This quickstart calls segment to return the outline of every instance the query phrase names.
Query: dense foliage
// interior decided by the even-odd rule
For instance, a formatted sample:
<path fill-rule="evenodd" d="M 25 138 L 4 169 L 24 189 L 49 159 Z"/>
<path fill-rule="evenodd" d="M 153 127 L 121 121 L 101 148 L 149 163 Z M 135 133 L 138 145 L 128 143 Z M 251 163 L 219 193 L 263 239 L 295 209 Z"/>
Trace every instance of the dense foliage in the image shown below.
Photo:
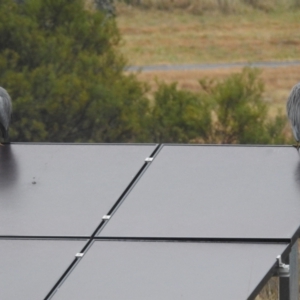
<path fill-rule="evenodd" d="M 184 143 L 194 142 L 207 143 L 285 143 L 285 138 L 282 132 L 286 122 L 285 118 L 280 115 L 274 120 L 268 119 L 268 108 L 263 99 L 263 85 L 256 70 L 246 69 L 241 73 L 233 75 L 221 82 L 200 81 L 203 92 L 197 93 L 178 89 L 176 83 L 170 84 L 158 83 L 157 91 L 151 96 L 146 96 L 149 91 L 145 85 L 137 80 L 134 75 L 125 75 L 124 70 L 126 62 L 118 51 L 120 36 L 114 19 L 98 11 L 86 9 L 82 0 L 32 0 L 22 1 L 0 0 L 0 85 L 7 89 L 13 100 L 13 115 L 10 133 L 12 141 L 88 142 L 161 142 Z"/>
<path fill-rule="evenodd" d="M 187 143 L 200 137 L 204 140 L 207 140 L 208 134 L 211 130 L 211 116 L 209 103 L 199 95 L 186 90 L 178 90 L 176 82 L 170 85 L 159 83 L 158 89 L 154 95 L 154 104 L 151 111 L 149 124 L 150 134 L 150 140 L 157 142 L 176 143 Z"/>
<path fill-rule="evenodd" d="M 213 142 L 229 144 L 234 143 L 271 144 L 285 143 L 286 139 L 282 132 L 286 123 L 286 117 L 279 112 L 274 120 L 268 118 L 268 107 L 263 98 L 264 85 L 262 81 L 259 77 L 259 69 L 246 68 L 240 73 L 232 75 L 222 82 L 208 82 L 205 80 L 199 81 L 207 95 L 207 99 L 212 105 L 212 112 L 214 119 L 211 129 L 210 140 Z"/>
<path fill-rule="evenodd" d="M 0 0 L 0 84 L 8 90 L 13 100 L 14 111 L 10 133 L 12 140 L 23 141 L 53 141 L 60 142 L 89 141 L 110 142 L 115 141 L 122 142 L 135 140 L 140 131 L 141 124 L 140 115 L 146 114 L 148 102 L 144 97 L 144 87 L 132 77 L 123 75 L 125 61 L 115 48 L 119 43 L 120 37 L 114 20 L 97 11 L 93 12 L 84 9 L 83 1 L 77 0 L 29 0 L 17 5 L 13 0 Z"/>
<path fill-rule="evenodd" d="M 218 143 L 226 144 L 239 143 L 244 144 L 248 143 L 255 144 L 277 144 L 286 142 L 286 138 L 282 132 L 286 124 L 286 117 L 279 112 L 275 119 L 268 118 L 268 107 L 263 98 L 263 83 L 259 77 L 259 70 L 249 68 L 245 68 L 241 73 L 233 74 L 223 81 L 216 82 L 203 79 L 200 82 L 203 92 L 199 93 L 191 93 L 190 91 L 178 90 L 175 84 L 168 85 L 163 83 L 159 84 L 158 90 L 155 94 L 155 102 L 151 113 L 152 121 L 152 125 L 151 140 L 158 142 L 185 142 Z"/>

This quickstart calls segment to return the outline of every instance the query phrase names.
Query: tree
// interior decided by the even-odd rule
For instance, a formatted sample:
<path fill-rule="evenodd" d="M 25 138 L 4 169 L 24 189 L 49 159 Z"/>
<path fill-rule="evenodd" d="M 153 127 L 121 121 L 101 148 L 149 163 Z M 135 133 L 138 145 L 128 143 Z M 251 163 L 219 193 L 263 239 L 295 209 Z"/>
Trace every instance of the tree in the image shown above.
<path fill-rule="evenodd" d="M 262 81 L 259 77 L 260 73 L 259 69 L 248 68 L 244 68 L 241 73 L 233 74 L 223 81 L 220 82 L 201 80 L 200 83 L 205 93 L 202 97 L 206 97 L 213 107 L 212 112 L 214 120 L 210 134 L 209 142 L 228 144 L 236 143 L 245 144 L 270 144 L 283 143 L 287 140 L 282 133 L 286 123 L 286 117 L 279 112 L 274 120 L 269 118 L 268 113 L 268 107 L 263 98 L 264 85 Z"/>
<path fill-rule="evenodd" d="M 200 93 L 195 93 L 185 90 L 178 90 L 176 83 L 168 85 L 159 82 L 157 92 L 154 93 L 154 101 L 151 109 L 150 126 L 150 140 L 156 142 L 186 143 L 193 142 L 201 143 L 244 144 L 271 144 L 286 143 L 286 138 L 282 132 L 286 124 L 286 117 L 279 113 L 273 120 L 268 116 L 268 107 L 263 98 L 263 92 L 264 88 L 262 80 L 259 77 L 259 69 L 245 68 L 241 73 L 233 74 L 224 80 L 218 81 L 203 79 L 200 82 L 203 91 Z"/>
<path fill-rule="evenodd" d="M 106 18 L 104 14 L 98 11 L 85 10 L 83 0 L 29 0 L 17 5 L 13 0 L 0 0 L 0 84 L 8 90 L 13 100 L 14 109 L 10 134 L 13 141 L 98 142 L 118 142 L 142 140 L 143 115 L 147 114 L 148 108 L 148 101 L 144 95 L 146 91 L 145 85 L 138 82 L 134 76 L 124 76 L 123 71 L 126 61 L 118 52 L 117 47 L 120 41 L 120 37 L 114 18 Z"/>
<path fill-rule="evenodd" d="M 210 132 L 212 123 L 209 103 L 201 98 L 198 94 L 185 90 L 178 90 L 176 82 L 172 84 L 158 83 L 158 89 L 154 95 L 154 101 L 151 113 L 151 120 L 149 128 L 151 132 L 152 140 L 156 142 L 173 143 L 187 143 L 195 139 L 199 139 L 203 141 L 207 140 Z"/>

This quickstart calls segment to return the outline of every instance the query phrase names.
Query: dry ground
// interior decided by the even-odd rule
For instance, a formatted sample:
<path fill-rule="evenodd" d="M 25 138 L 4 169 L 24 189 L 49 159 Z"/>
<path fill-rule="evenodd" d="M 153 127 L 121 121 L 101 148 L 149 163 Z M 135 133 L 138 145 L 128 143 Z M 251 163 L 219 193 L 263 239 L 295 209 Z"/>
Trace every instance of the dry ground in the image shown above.
<path fill-rule="evenodd" d="M 155 10 L 140 10 L 119 4 L 117 22 L 124 40 L 122 51 L 128 59 L 130 65 L 170 64 L 211 62 L 244 62 L 299 59 L 300 47 L 300 10 L 287 10 L 281 13 L 265 13 L 257 10 L 250 13 L 225 15 L 218 13 L 199 15 L 194 15 L 184 11 L 176 11 L 172 12 Z"/>

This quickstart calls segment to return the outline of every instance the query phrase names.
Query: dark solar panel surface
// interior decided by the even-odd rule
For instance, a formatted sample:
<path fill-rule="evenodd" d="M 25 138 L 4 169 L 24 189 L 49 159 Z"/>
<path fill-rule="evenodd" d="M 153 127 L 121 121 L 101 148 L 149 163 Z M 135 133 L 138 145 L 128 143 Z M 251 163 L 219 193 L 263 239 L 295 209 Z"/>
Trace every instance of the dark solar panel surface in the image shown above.
<path fill-rule="evenodd" d="M 145 173 L 135 186 L 100 234 L 100 236 L 129 237 L 194 237 L 227 238 L 291 238 L 299 228 L 300 196 L 300 165 L 298 152 L 292 147 L 251 147 L 229 146 L 164 146 L 155 158 Z"/>
<path fill-rule="evenodd" d="M 98 299 L 115 300 L 125 299 L 138 300 L 168 299 L 172 300 L 187 299 L 203 299 L 207 300 L 226 299 L 236 300 L 247 299 L 266 274 L 275 264 L 276 256 L 284 251 L 287 245 L 265 244 L 247 244 L 195 243 L 149 242 L 96 241 L 92 246 L 54 296 L 52 300 L 80 300 L 85 299 L 94 300 Z"/>
<path fill-rule="evenodd" d="M 150 156 L 156 145 L 95 145 L 31 144 L 12 144 L 8 146 L 0 147 L 0 187 L 1 191 L 0 204 L 0 235 L 51 236 L 90 236 L 101 220 L 102 216 L 106 214 L 117 200 L 144 163 L 146 157 Z"/>
<path fill-rule="evenodd" d="M 0 300 L 53 299 L 119 299 L 141 300 L 166 299 L 253 299 L 267 279 L 271 278 L 277 255 L 288 256 L 291 239 L 296 237 L 300 221 L 300 162 L 298 154 L 293 147 L 188 146 L 178 145 L 162 147 L 156 154 L 153 161 L 145 163 L 145 159 L 155 152 L 157 145 L 51 144 L 13 144 L 0 147 L 0 235 Z M 111 218 L 104 222 L 101 218 L 111 211 Z M 75 254 L 82 251 L 86 252 L 82 258 L 75 258 Z M 92 234 L 99 231 L 98 237 Z M 80 236 L 87 239 L 78 240 Z"/>
<path fill-rule="evenodd" d="M 24 300 L 43 299 L 70 264 L 74 258 L 76 253 L 78 253 L 86 242 L 82 241 L 37 240 L 0 240 L 0 300 Z"/>

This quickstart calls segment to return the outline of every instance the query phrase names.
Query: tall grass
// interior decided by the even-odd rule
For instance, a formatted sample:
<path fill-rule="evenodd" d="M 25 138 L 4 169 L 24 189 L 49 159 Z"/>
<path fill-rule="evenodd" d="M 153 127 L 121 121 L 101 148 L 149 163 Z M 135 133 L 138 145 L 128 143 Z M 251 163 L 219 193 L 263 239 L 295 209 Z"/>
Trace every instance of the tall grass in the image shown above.
<path fill-rule="evenodd" d="M 154 9 L 170 11 L 170 10 L 179 9 L 188 11 L 195 14 L 202 14 L 206 12 L 220 12 L 225 14 L 236 13 L 245 12 L 243 11 L 259 10 L 267 12 L 279 10 L 285 10 L 297 8 L 300 8 L 300 0 L 114 0 L 117 2 L 124 2 L 130 5 L 145 9 Z"/>

